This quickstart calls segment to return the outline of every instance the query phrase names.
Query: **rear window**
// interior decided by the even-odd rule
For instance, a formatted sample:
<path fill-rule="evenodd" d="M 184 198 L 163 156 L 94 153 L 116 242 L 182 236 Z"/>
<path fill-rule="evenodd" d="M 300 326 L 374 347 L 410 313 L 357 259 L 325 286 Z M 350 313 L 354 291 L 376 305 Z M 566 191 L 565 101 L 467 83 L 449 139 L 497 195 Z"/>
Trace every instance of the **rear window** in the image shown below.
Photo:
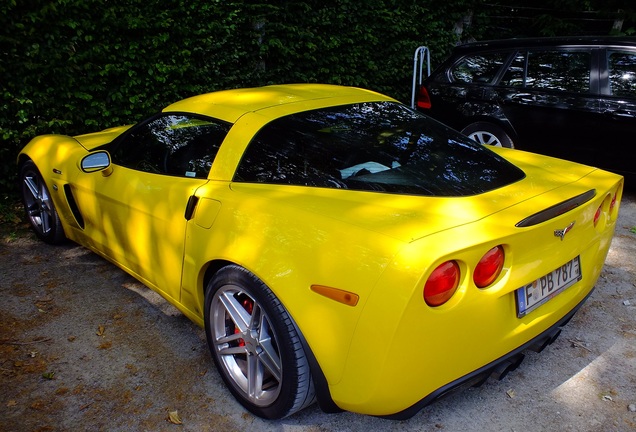
<path fill-rule="evenodd" d="M 480 145 L 435 121 L 398 103 L 376 102 L 335 107 L 299 113 L 274 120 L 259 131 L 247 148 L 235 175 L 234 181 L 307 186 L 340 189 L 434 196 L 455 196 L 479 194 L 520 180 L 524 175 L 521 170 L 485 147 Z"/>
<path fill-rule="evenodd" d="M 452 67 L 450 72 L 454 81 L 466 83 L 488 83 L 492 82 L 501 67 L 509 54 L 508 52 L 492 52 L 490 53 L 483 53 L 467 56 L 462 59 Z"/>
<path fill-rule="evenodd" d="M 610 51 L 608 56 L 610 91 L 612 96 L 628 97 L 632 98 L 636 97 L 636 54 L 631 52 L 622 52 Z"/>
<path fill-rule="evenodd" d="M 590 89 L 590 78 L 591 56 L 590 50 L 579 51 L 565 50 L 532 50 L 517 53 L 503 75 L 500 85 L 532 89 L 579 93 L 588 93 Z"/>
<path fill-rule="evenodd" d="M 590 89 L 590 75 L 591 51 L 583 51 L 579 52 L 575 51 L 530 51 L 528 55 L 528 64 L 527 68 L 526 87 L 531 88 L 553 90 L 578 93 L 587 93 Z"/>

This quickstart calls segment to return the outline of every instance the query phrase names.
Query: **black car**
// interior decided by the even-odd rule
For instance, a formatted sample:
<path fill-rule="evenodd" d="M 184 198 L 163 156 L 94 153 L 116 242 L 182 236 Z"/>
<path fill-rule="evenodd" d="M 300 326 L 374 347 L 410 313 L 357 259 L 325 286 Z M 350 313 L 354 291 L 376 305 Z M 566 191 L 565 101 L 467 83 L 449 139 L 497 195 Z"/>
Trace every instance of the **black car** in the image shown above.
<path fill-rule="evenodd" d="M 578 37 L 563 38 L 513 39 L 470 43 L 456 47 L 451 56 L 424 81 L 417 94 L 417 108 L 482 143 L 522 149 L 588 164 L 636 178 L 636 159 L 634 155 L 636 131 L 636 37 Z"/>

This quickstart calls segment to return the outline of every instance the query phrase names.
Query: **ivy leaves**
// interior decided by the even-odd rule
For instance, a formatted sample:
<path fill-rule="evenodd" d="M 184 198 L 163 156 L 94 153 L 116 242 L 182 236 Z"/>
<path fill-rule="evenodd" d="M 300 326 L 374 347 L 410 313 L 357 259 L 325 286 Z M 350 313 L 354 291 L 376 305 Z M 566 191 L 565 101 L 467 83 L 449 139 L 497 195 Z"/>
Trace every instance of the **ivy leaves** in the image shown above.
<path fill-rule="evenodd" d="M 45 133 L 80 134 L 122 124 L 133 123 L 172 102 L 196 94 L 222 89 L 297 82 L 317 82 L 368 87 L 407 101 L 409 93 L 413 50 L 420 45 L 434 46 L 433 53 L 441 58 L 452 45 L 453 18 L 477 0 L 455 0 L 442 5 L 432 0 L 413 1 L 409 0 L 335 0 L 327 7 L 319 0 L 289 1 L 129 0 L 27 0 L 18 2 L 11 0 L 0 17 L 0 139 L 0 188 L 14 191 L 15 159 L 20 148 L 33 136 Z"/>

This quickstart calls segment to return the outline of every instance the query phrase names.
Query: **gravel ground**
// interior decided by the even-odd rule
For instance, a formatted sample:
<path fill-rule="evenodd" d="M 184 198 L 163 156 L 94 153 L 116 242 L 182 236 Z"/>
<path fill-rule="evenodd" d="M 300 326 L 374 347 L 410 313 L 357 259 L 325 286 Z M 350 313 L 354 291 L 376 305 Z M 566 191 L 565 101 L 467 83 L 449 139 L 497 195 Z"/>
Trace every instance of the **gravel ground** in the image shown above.
<path fill-rule="evenodd" d="M 0 253 L 0 431 L 295 431 L 504 431 L 636 431 L 636 209 L 636 194 L 624 197 L 615 237 L 596 290 L 553 345 L 540 354 L 529 353 L 521 367 L 501 380 L 455 394 L 427 408 L 408 421 L 393 421 L 349 413 L 323 414 L 315 405 L 283 421 L 264 421 L 244 411 L 224 387 L 206 348 L 204 333 L 162 299 L 111 264 L 73 243 L 54 248 L 37 241 L 29 231 L 1 229 Z M 412 359 L 406 353 L 402 367 L 405 374 Z"/>

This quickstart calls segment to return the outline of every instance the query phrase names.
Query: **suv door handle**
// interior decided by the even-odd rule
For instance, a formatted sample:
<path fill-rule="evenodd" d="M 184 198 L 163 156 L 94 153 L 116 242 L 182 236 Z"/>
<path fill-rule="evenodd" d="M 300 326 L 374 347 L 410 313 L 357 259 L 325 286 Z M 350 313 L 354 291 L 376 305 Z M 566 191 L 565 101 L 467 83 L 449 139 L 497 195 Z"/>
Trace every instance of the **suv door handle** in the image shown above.
<path fill-rule="evenodd" d="M 515 94 L 510 97 L 511 101 L 516 102 L 526 103 L 530 103 L 535 101 L 535 99 L 533 95 L 528 93 L 518 93 L 520 94 Z"/>
<path fill-rule="evenodd" d="M 636 117 L 636 114 L 632 111 L 624 110 L 620 109 L 618 110 L 608 110 L 604 111 L 604 114 L 609 115 L 615 118 L 625 118 L 629 119 L 634 118 Z"/>

